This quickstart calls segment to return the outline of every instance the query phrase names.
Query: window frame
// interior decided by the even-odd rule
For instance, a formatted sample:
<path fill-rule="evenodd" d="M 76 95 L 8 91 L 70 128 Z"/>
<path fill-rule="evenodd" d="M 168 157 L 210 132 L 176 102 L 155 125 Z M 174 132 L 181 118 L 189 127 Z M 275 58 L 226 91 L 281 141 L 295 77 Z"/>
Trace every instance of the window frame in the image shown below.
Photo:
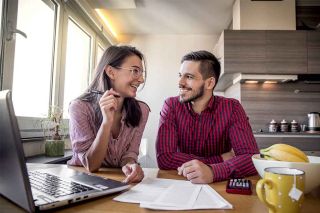
<path fill-rule="evenodd" d="M 61 72 L 59 76 L 59 89 L 58 96 L 55 96 L 56 102 L 58 106 L 63 108 L 64 97 L 64 93 L 65 77 L 66 69 L 65 64 L 66 66 L 66 60 L 67 42 L 68 20 L 70 19 L 84 32 L 88 35 L 90 36 L 90 51 L 89 66 L 89 70 L 86 77 L 87 78 L 87 82 L 88 84 L 90 79 L 89 76 L 93 66 L 92 65 L 92 61 L 93 55 L 92 57 L 93 52 L 94 38 L 94 31 L 89 28 L 83 20 L 81 20 L 81 17 L 70 10 L 67 10 L 63 17 L 64 19 L 64 32 L 65 32 L 63 36 L 64 37 L 63 60 L 64 60 L 60 68 Z"/>
<path fill-rule="evenodd" d="M 98 65 L 100 59 L 97 59 L 98 55 L 98 49 L 100 46 L 103 50 L 104 52 L 110 45 L 109 43 L 109 45 L 104 43 L 103 41 L 98 38 L 100 37 L 97 37 L 96 40 L 97 41 L 95 46 L 94 47 L 94 57 L 93 61 L 94 65 L 92 71 L 91 69 L 90 78 L 90 83 L 93 80 L 95 73 L 96 68 Z"/>
<path fill-rule="evenodd" d="M 6 0 L 0 0 L 0 61 L 3 61 L 3 57 L 2 48 L 4 42 L 3 39 L 4 31 L 3 27 L 4 17 L 3 15 L 5 11 L 4 10 L 4 3 L 5 5 L 4 1 Z M 2 63 L 0 65 L 0 91 L 2 87 L 2 78 L 3 74 Z"/>
<path fill-rule="evenodd" d="M 92 78 L 96 64 L 97 44 L 106 47 L 111 45 L 106 36 L 98 29 L 97 29 L 89 22 L 90 18 L 84 16 L 85 13 L 76 8 L 74 3 L 66 2 L 62 0 L 41 0 L 45 2 L 47 1 L 53 2 L 57 5 L 55 29 L 55 34 L 54 49 L 52 54 L 53 60 L 51 74 L 51 92 L 50 105 L 56 105 L 63 108 L 64 83 L 66 55 L 67 32 L 68 26 L 68 20 L 69 18 L 86 33 L 91 37 L 89 66 L 89 70 L 87 74 L 88 85 Z M 6 41 L 3 35 L 2 43 L 6 44 L 2 46 L 1 55 L 3 58 L 3 62 L 1 65 L 3 68 L 3 76 L 0 75 L 0 89 L 12 89 L 14 56 L 15 50 L 15 38 L 11 41 Z M 40 120 L 42 119 L 38 117 L 29 117 L 17 116 L 21 134 L 24 142 L 40 140 L 44 138 Z M 5 14 L 7 15 L 6 19 L 9 19 L 15 28 L 16 26 L 17 20 L 18 0 L 3 0 L 3 6 L 8 5 L 8 9 Z M 3 20 L 2 28 L 7 27 L 6 20 Z M 64 120 L 68 123 L 68 119 Z"/>

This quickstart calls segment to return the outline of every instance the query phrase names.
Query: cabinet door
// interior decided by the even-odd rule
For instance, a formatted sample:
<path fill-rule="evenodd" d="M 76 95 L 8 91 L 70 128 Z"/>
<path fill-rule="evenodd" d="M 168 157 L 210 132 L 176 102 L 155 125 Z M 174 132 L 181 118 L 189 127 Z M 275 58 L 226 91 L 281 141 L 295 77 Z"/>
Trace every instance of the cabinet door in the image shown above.
<path fill-rule="evenodd" d="M 320 32 L 310 31 L 308 32 L 307 33 L 307 40 L 308 58 L 308 74 L 320 74 Z"/>
<path fill-rule="evenodd" d="M 265 73 L 265 51 L 266 31 L 244 30 L 240 31 L 234 30 L 235 31 L 226 30 L 224 33 L 224 69 L 225 73 Z"/>
<path fill-rule="evenodd" d="M 274 74 L 307 74 L 307 54 L 306 35 L 306 31 L 266 31 L 266 72 Z"/>

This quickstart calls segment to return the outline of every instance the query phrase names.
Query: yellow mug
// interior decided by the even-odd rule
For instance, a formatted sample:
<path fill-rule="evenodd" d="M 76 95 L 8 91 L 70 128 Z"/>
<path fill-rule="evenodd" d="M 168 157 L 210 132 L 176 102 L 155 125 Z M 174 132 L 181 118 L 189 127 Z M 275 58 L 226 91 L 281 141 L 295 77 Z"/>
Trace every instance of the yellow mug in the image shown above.
<path fill-rule="evenodd" d="M 289 168 L 270 167 L 264 170 L 264 178 L 259 180 L 256 186 L 256 191 L 259 198 L 269 209 L 269 213 L 298 213 L 301 208 L 303 200 L 303 193 L 305 185 L 305 172 L 297 169 Z"/>

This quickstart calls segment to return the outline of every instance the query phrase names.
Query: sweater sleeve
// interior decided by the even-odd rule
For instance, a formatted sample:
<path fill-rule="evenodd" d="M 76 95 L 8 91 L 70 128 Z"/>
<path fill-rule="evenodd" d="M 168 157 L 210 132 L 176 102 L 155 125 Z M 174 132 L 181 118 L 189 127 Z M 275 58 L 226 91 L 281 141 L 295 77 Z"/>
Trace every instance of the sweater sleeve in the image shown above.
<path fill-rule="evenodd" d="M 160 169 L 176 169 L 186 162 L 196 159 L 201 161 L 207 164 L 213 163 L 217 163 L 222 162 L 222 157 L 219 155 L 215 156 L 211 156 L 207 158 L 199 156 L 192 154 L 183 153 L 178 150 L 178 132 L 177 125 L 175 119 L 175 113 L 174 111 L 175 107 L 173 102 L 170 98 L 165 101 L 164 105 L 160 114 L 160 119 L 158 133 L 156 143 L 157 161 Z"/>
<path fill-rule="evenodd" d="M 139 125 L 136 130 L 132 140 L 127 148 L 127 149 L 121 158 L 121 166 L 125 165 L 126 159 L 130 158 L 136 161 L 137 163 L 137 159 L 139 154 L 139 149 L 142 137 L 148 118 L 150 110 L 148 106 L 145 103 L 139 102 L 142 114 L 142 118 Z"/>
<path fill-rule="evenodd" d="M 93 112 L 91 112 L 89 107 L 81 101 L 77 100 L 71 103 L 69 107 L 69 117 L 70 115 L 69 124 L 69 130 L 73 153 L 73 159 L 67 163 L 73 165 L 78 165 L 81 163 L 84 167 L 86 162 L 84 159 L 85 154 L 92 144 L 95 138 L 96 134 L 94 128 L 93 116 Z"/>
<path fill-rule="evenodd" d="M 239 102 L 235 100 L 234 105 L 234 109 L 231 117 L 228 136 L 232 147 L 235 153 L 235 157 L 231 159 L 224 162 L 209 165 L 212 167 L 214 173 L 214 177 L 213 181 L 221 181 L 231 177 L 242 177 L 246 176 L 255 175 L 256 171 L 251 158 L 253 154 L 255 154 L 259 152 L 255 139 L 253 135 L 252 130 L 247 117 L 244 110 Z"/>

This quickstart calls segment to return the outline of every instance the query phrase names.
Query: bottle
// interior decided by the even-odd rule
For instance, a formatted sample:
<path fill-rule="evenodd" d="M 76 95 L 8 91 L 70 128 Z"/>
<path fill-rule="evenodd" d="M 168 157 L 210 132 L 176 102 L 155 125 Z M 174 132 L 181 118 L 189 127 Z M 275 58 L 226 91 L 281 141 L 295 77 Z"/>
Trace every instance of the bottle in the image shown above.
<path fill-rule="evenodd" d="M 277 132 L 277 126 L 278 126 L 276 121 L 273 119 L 272 120 L 269 124 L 269 132 Z"/>
<path fill-rule="evenodd" d="M 281 122 L 280 131 L 283 132 L 288 132 L 289 130 L 289 128 L 287 127 L 289 127 L 287 122 L 284 118 Z"/>
<path fill-rule="evenodd" d="M 298 132 L 299 131 L 298 126 L 299 126 L 297 122 L 294 120 L 291 122 L 291 132 Z"/>

